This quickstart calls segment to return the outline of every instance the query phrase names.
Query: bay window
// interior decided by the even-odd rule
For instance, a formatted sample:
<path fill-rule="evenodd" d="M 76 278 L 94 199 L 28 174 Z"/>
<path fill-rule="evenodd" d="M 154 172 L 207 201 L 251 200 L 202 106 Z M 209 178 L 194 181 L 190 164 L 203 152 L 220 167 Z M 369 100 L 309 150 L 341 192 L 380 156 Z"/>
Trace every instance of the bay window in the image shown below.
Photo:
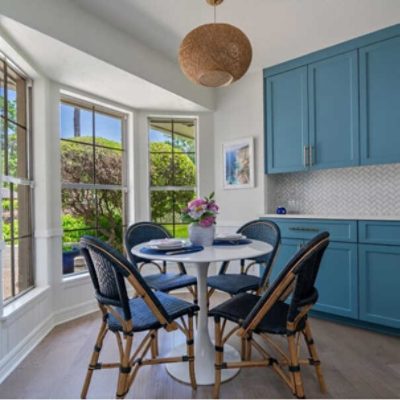
<path fill-rule="evenodd" d="M 185 207 L 189 201 L 195 197 L 197 180 L 196 159 L 196 119 L 164 118 L 149 118 L 149 149 L 150 171 L 150 208 L 152 221 L 159 223 L 167 228 L 174 237 L 188 237 L 187 225 L 182 222 L 180 217 L 181 209 Z"/>
<path fill-rule="evenodd" d="M 2 237 L 4 247 L 2 253 L 2 267 L 3 301 L 7 302 L 24 293 L 34 285 L 32 198 L 32 173 L 30 117 L 31 82 L 22 71 L 4 56 L 0 55 L 0 127 L 1 167 Z"/>
<path fill-rule="evenodd" d="M 125 201 L 126 185 L 125 156 L 125 115 L 96 105 L 64 97 L 60 105 L 61 137 L 62 212 L 63 240 L 63 273 L 67 274 L 86 271 L 86 267 L 78 249 L 80 237 L 84 235 L 91 235 L 96 236 L 122 251 L 123 245 L 123 235 L 125 227 Z"/>

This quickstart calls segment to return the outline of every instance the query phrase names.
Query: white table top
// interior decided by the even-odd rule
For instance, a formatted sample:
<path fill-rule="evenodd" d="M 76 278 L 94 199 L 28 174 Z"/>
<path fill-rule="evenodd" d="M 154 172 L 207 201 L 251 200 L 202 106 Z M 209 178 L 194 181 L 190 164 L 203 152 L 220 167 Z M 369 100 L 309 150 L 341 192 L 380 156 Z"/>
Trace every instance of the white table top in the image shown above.
<path fill-rule="evenodd" d="M 198 252 L 174 255 L 167 256 L 162 254 L 158 255 L 151 254 L 147 254 L 140 252 L 140 249 L 146 245 L 146 243 L 142 243 L 136 246 L 131 250 L 133 254 L 139 257 L 147 259 L 191 263 L 205 263 L 223 261 L 229 261 L 239 259 L 247 259 L 257 257 L 271 252 L 273 248 L 271 245 L 261 241 L 253 240 L 250 244 L 239 245 L 213 246 L 205 247 L 202 251 Z"/>

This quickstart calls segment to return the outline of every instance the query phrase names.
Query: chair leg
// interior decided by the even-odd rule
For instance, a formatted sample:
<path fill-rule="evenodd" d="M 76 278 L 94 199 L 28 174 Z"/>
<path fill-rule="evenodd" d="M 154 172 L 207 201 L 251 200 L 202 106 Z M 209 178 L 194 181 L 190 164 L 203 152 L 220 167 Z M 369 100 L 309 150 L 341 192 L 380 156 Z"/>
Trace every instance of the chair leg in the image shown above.
<path fill-rule="evenodd" d="M 154 331 L 154 336 L 151 343 L 151 355 L 152 359 L 154 359 L 159 356 L 158 339 L 158 330 Z"/>
<path fill-rule="evenodd" d="M 125 336 L 125 348 L 122 355 L 120 362 L 120 369 L 118 379 L 116 398 L 124 398 L 128 391 L 127 383 L 129 374 L 131 372 L 130 361 L 130 356 L 132 347 L 133 335 L 129 334 Z"/>
<path fill-rule="evenodd" d="M 103 321 L 100 328 L 96 341 L 96 343 L 93 351 L 88 369 L 83 386 L 81 392 L 81 397 L 82 399 L 86 398 L 89 387 L 93 373 L 94 369 L 96 369 L 104 339 L 108 331 L 106 321 Z"/>
<path fill-rule="evenodd" d="M 221 383 L 221 378 L 223 359 L 223 350 L 222 335 L 220 319 L 219 317 L 215 317 L 215 374 L 215 380 L 213 392 L 213 398 L 219 398 L 220 387 Z"/>
<path fill-rule="evenodd" d="M 315 368 L 317 377 L 320 387 L 321 393 L 327 393 L 327 389 L 325 381 L 323 375 L 321 365 L 316 348 L 312 335 L 311 328 L 309 323 L 307 320 L 305 328 L 303 332 L 304 337 L 309 353 L 310 357 L 310 362 Z"/>
<path fill-rule="evenodd" d="M 298 357 L 298 353 L 295 338 L 296 335 L 292 335 L 287 336 L 288 343 L 290 362 L 289 369 L 292 379 L 294 385 L 295 391 L 294 395 L 298 398 L 305 398 L 304 389 L 300 370 L 300 366 Z"/>
<path fill-rule="evenodd" d="M 215 291 L 215 289 L 214 288 L 210 288 L 207 294 L 207 308 L 209 308 L 210 302 L 210 300 Z"/>
<path fill-rule="evenodd" d="M 192 389 L 195 390 L 197 389 L 196 376 L 195 378 L 194 356 L 194 350 L 193 329 L 193 316 L 189 314 L 188 319 L 188 324 L 187 345 L 187 349 L 189 360 L 189 372 Z"/>
<path fill-rule="evenodd" d="M 245 358 L 248 362 L 251 358 L 252 352 L 252 347 L 251 343 L 252 339 L 252 333 L 250 333 L 247 335 L 246 342 L 246 354 Z"/>
<path fill-rule="evenodd" d="M 247 338 L 245 337 L 241 337 L 241 360 L 244 361 L 246 360 L 247 350 Z"/>

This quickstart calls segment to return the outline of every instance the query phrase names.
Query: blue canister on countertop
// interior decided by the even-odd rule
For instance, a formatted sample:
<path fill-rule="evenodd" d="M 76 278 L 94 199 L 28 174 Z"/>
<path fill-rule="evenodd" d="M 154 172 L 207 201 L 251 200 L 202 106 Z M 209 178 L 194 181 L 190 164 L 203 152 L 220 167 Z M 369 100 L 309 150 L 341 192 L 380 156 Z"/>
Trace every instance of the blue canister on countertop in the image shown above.
<path fill-rule="evenodd" d="M 286 214 L 287 212 L 285 208 L 286 207 L 278 207 L 276 211 L 277 214 Z"/>

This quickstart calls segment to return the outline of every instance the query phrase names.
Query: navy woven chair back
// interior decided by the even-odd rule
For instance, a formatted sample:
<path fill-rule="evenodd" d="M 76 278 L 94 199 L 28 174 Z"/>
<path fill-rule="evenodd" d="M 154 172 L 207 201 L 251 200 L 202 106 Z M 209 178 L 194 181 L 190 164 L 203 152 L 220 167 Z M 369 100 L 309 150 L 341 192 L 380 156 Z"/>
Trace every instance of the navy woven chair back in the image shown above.
<path fill-rule="evenodd" d="M 329 243 L 329 235 L 327 232 L 323 232 L 316 237 L 303 250 L 302 255 L 307 254 L 308 250 L 308 256 L 302 259 L 302 260 L 296 268 L 296 282 L 291 301 L 288 316 L 288 321 L 293 321 L 298 313 L 300 308 L 305 305 L 314 304 L 318 301 L 318 292 L 315 286 L 315 284 L 323 255 Z"/>
<path fill-rule="evenodd" d="M 125 237 L 125 244 L 128 256 L 131 262 L 139 263 L 144 262 L 148 262 L 148 260 L 143 259 L 132 254 L 130 250 L 135 246 L 141 243 L 147 242 L 151 240 L 169 238 L 171 237 L 170 233 L 162 226 L 156 223 L 152 222 L 139 222 L 130 226 L 127 230 Z"/>
<path fill-rule="evenodd" d="M 270 308 L 267 304 L 273 305 L 276 299 L 280 299 L 284 294 L 286 298 L 291 294 L 293 294 L 288 314 L 288 321 L 293 321 L 299 312 L 299 308 L 305 305 L 314 304 L 318 298 L 318 293 L 314 285 L 316 280 L 321 260 L 324 253 L 329 244 L 329 232 L 322 232 L 316 236 L 304 246 L 295 254 L 268 289 L 261 297 L 243 323 L 243 328 L 247 328 L 261 311 L 266 314 Z"/>
<path fill-rule="evenodd" d="M 280 229 L 274 222 L 266 220 L 255 220 L 247 223 L 238 229 L 238 233 L 241 233 L 247 237 L 247 238 L 262 241 L 270 244 L 273 248 L 272 252 L 262 256 L 253 259 L 256 263 L 263 264 L 265 266 L 263 274 L 261 278 L 261 282 L 264 282 L 268 275 L 277 250 L 280 240 Z"/>
<path fill-rule="evenodd" d="M 128 297 L 124 278 L 132 278 L 130 281 L 138 294 L 144 294 L 145 296 L 167 321 L 171 322 L 167 312 L 139 273 L 137 268 L 132 265 L 123 255 L 106 243 L 94 237 L 88 236 L 83 236 L 80 241 L 80 248 L 88 267 L 89 271 L 95 290 L 95 294 L 97 299 L 100 304 L 109 305 L 119 307 L 123 310 L 124 319 L 129 320 L 132 318 L 130 310 Z"/>

